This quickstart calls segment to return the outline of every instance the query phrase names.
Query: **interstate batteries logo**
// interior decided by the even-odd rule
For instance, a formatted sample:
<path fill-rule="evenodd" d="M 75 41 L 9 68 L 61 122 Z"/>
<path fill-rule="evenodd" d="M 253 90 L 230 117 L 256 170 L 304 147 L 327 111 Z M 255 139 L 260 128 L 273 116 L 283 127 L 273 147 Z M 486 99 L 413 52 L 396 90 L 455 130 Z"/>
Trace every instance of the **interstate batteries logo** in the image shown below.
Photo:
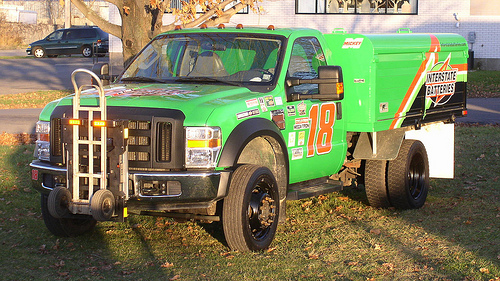
<path fill-rule="evenodd" d="M 427 73 L 425 85 L 426 87 L 426 97 L 431 99 L 434 105 L 434 106 L 446 104 L 450 99 L 455 92 L 458 69 L 450 67 L 449 61 L 450 62 L 451 55 L 443 62 L 439 62 L 434 65 L 431 70 Z"/>

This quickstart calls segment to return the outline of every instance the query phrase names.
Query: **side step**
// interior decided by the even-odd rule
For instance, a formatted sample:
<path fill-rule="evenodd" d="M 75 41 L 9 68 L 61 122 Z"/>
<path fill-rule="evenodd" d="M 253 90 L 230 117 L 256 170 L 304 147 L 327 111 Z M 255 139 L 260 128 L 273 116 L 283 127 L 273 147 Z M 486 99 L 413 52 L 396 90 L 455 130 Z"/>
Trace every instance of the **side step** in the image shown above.
<path fill-rule="evenodd" d="M 333 192 L 340 191 L 343 189 L 343 185 L 342 181 L 333 180 L 326 177 L 302 182 L 289 185 L 289 189 L 286 200 L 298 200 L 306 198 L 313 197 Z"/>

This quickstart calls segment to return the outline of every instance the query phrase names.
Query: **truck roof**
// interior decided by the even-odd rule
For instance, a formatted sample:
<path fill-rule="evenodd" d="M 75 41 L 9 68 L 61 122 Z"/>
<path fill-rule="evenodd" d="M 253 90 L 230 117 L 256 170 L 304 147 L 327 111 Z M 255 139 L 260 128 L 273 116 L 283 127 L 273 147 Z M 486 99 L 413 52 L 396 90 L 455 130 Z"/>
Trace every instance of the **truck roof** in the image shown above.
<path fill-rule="evenodd" d="M 289 37 L 292 33 L 303 32 L 312 35 L 316 34 L 321 35 L 322 33 L 316 29 L 306 28 L 276 28 L 272 25 L 266 26 L 250 26 L 236 25 L 238 26 L 210 27 L 202 28 L 198 27 L 194 28 L 181 28 L 176 30 L 168 31 L 164 33 L 160 34 L 161 35 L 165 34 L 186 33 L 232 33 L 236 32 L 240 33 L 267 34 L 280 35 L 285 37 Z"/>

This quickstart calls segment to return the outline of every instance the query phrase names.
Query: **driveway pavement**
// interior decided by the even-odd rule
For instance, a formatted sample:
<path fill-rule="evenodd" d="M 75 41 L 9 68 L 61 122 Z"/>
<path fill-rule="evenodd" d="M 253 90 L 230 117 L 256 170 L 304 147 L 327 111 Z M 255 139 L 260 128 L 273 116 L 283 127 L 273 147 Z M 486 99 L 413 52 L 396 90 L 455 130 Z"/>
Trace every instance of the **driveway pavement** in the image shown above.
<path fill-rule="evenodd" d="M 0 50 L 0 56 L 12 57 L 17 56 L 27 56 L 25 49 L 18 49 L 16 50 Z"/>

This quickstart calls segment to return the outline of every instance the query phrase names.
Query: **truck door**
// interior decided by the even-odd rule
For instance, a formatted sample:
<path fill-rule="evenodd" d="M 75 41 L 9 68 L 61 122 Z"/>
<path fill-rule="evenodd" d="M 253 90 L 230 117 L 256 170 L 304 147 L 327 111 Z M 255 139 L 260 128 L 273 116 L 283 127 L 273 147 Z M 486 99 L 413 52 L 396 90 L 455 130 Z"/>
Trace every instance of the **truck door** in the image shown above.
<path fill-rule="evenodd" d="M 288 141 L 288 149 L 290 168 L 290 183 L 293 183 L 330 175 L 336 173 L 343 163 L 345 154 L 344 149 L 345 135 L 342 131 L 344 126 L 338 122 L 339 111 L 338 101 L 320 101 L 316 99 L 303 99 L 299 101 L 293 101 L 287 100 L 286 107 L 286 124 L 290 124 L 286 129 Z M 318 66 L 327 65 L 325 55 L 317 38 L 313 37 L 302 37 L 294 40 L 286 77 L 296 77 L 302 79 L 313 79 L 318 78 Z M 318 93 L 318 84 L 303 84 L 287 88 L 287 96 L 293 93 L 298 93 L 305 95 Z"/>

